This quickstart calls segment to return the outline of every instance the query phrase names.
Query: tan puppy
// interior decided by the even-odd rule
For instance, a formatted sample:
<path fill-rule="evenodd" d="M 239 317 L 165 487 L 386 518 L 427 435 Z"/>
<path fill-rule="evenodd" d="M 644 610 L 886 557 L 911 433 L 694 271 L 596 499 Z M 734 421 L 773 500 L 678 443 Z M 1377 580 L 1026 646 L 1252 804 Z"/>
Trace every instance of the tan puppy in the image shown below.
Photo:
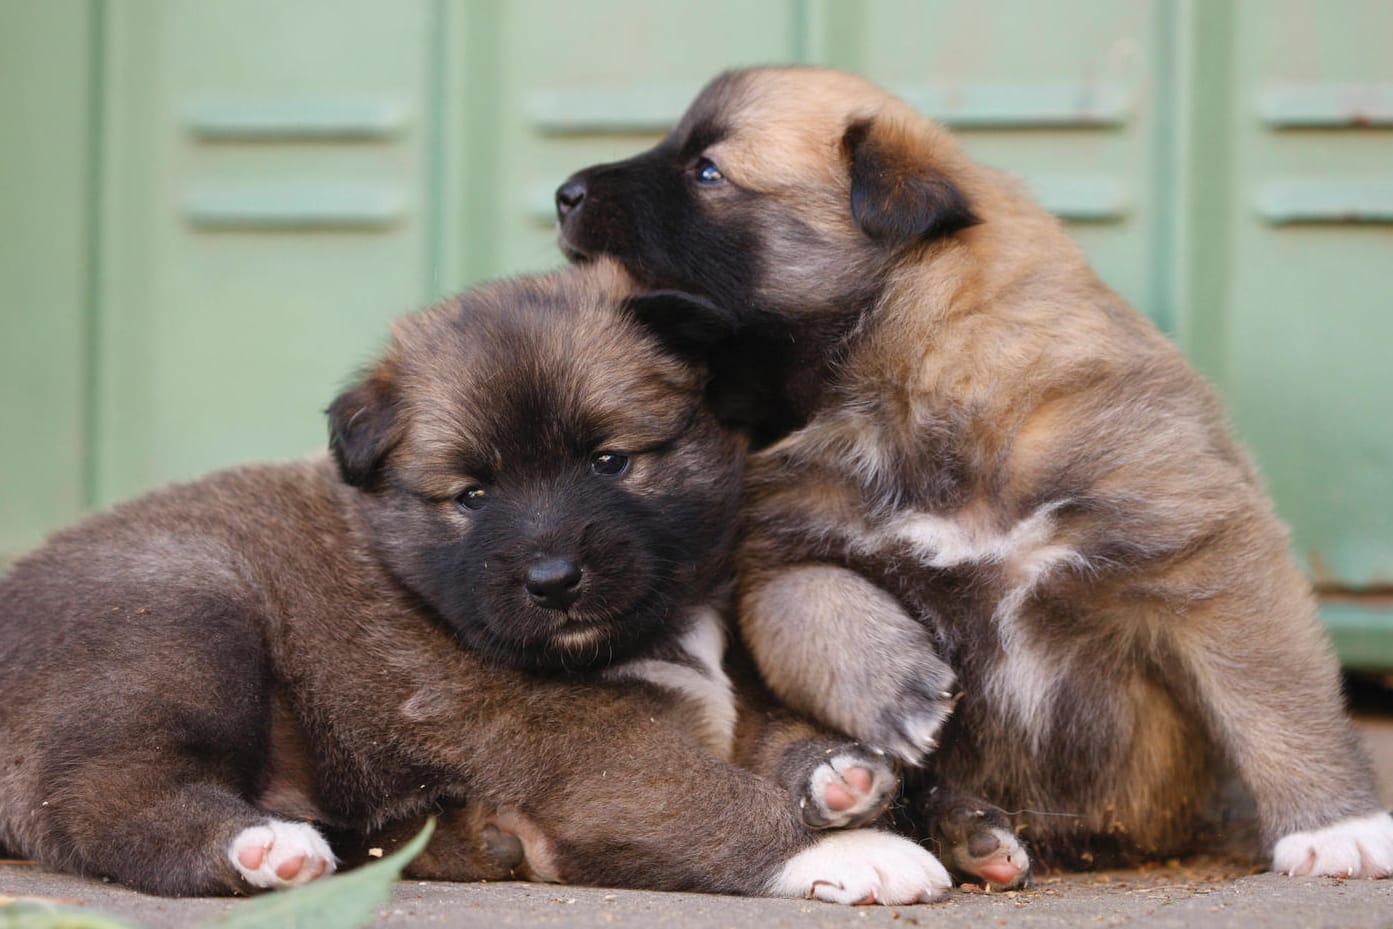
<path fill-rule="evenodd" d="M 301 884 L 335 868 L 323 828 L 351 837 L 446 806 L 452 814 L 415 873 L 466 879 L 523 875 L 546 880 L 898 903 L 928 899 L 949 879 L 930 854 L 902 838 L 865 829 L 820 836 L 814 829 L 854 824 L 874 816 L 893 777 L 884 765 L 844 739 L 744 739 L 770 778 L 735 767 L 737 700 L 723 667 L 722 605 L 744 444 L 720 429 L 704 402 L 699 332 L 660 342 L 631 319 L 670 301 L 638 298 L 617 266 L 601 266 L 489 285 L 398 322 L 388 354 L 330 407 L 333 456 L 229 470 L 149 495 L 83 521 L 16 565 L 0 586 L 0 844 L 57 869 L 110 877 L 154 893 L 202 894 Z"/>
<path fill-rule="evenodd" d="M 962 843 L 960 824 L 978 813 L 964 791 L 1018 811 L 1035 846 L 1065 860 L 1114 852 L 1162 854 L 1194 845 L 1228 766 L 1249 790 L 1277 871 L 1385 878 L 1393 869 L 1393 821 L 1376 803 L 1369 766 L 1343 711 L 1337 665 L 1317 619 L 1312 596 L 1248 456 L 1232 442 L 1212 393 L 1165 338 L 1100 281 L 1058 224 L 1002 174 L 968 160 L 945 130 L 859 77 L 817 69 L 755 69 L 718 76 L 659 146 L 628 161 L 582 170 L 557 191 L 561 246 L 573 260 L 614 254 L 652 287 L 690 289 L 711 298 L 744 328 L 719 357 L 717 401 L 768 445 L 750 459 L 740 586 L 740 624 L 770 685 L 789 704 L 916 764 L 939 790 L 924 799 L 950 865 L 1004 884 L 1020 880 L 1014 838 Z M 943 733 L 957 690 L 965 694 Z"/>

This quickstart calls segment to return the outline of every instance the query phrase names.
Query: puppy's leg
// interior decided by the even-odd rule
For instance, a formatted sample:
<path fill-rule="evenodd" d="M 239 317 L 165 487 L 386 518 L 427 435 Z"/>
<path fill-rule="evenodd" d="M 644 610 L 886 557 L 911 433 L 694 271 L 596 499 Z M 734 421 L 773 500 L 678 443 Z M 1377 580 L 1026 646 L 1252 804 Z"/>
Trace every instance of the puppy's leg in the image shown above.
<path fill-rule="evenodd" d="M 774 778 L 784 785 L 797 805 L 799 819 L 810 829 L 863 827 L 881 818 L 894 799 L 900 780 L 894 764 L 882 751 L 872 750 L 854 741 L 827 733 L 772 704 L 758 709 L 747 708 L 741 711 L 735 761 L 743 767 Z"/>
<path fill-rule="evenodd" d="M 335 871 L 335 860 L 326 841 L 312 825 L 273 818 L 249 805 L 234 789 L 216 780 L 204 780 L 206 773 L 161 753 L 114 754 L 70 767 L 70 776 L 56 779 L 40 808 L 47 821 L 40 859 L 70 871 L 108 877 L 146 892 L 176 896 L 214 894 L 295 886 Z"/>
<path fill-rule="evenodd" d="M 1287 873 L 1375 878 L 1393 875 L 1393 818 L 1381 809 L 1374 793 L 1372 771 L 1343 708 L 1337 662 L 1319 629 L 1304 581 L 1293 575 L 1291 583 L 1246 603 L 1234 597 L 1217 598 L 1188 619 L 1174 646 L 1197 691 L 1197 704 L 1255 800 L 1264 837 L 1273 851 L 1273 869 Z"/>
<path fill-rule="evenodd" d="M 826 738 L 801 740 L 785 750 L 781 773 L 783 781 L 797 799 L 803 824 L 815 829 L 845 828 L 867 825 L 881 818 L 893 800 L 899 780 L 898 775 L 883 753 L 873 752 L 854 742 Z"/>
<path fill-rule="evenodd" d="M 256 795 L 266 763 L 271 715 L 271 679 L 261 639 L 249 615 L 232 593 L 217 593 L 215 580 L 197 591 L 123 589 L 116 578 L 88 582 L 94 600 L 145 605 L 116 611 L 90 607 L 69 622 L 62 649 L 39 654 L 23 675 L 50 676 L 64 683 L 45 685 L 50 699 L 23 704 L 5 733 L 25 757 L 23 767 L 9 779 L 5 813 L 21 851 L 62 870 L 109 877 L 147 892 L 171 895 L 227 893 L 300 884 L 335 869 L 328 845 L 313 826 L 273 817 L 245 799 Z M 22 680 L 6 681 L 16 694 L 40 685 Z"/>
<path fill-rule="evenodd" d="M 1015 831 L 1007 814 L 995 806 L 945 786 L 932 788 L 923 803 L 922 817 L 942 862 L 958 879 L 987 885 L 999 891 L 1023 887 L 1030 878 L 1030 856 Z"/>
<path fill-rule="evenodd" d="M 946 871 L 930 853 L 909 840 L 883 832 L 861 829 L 822 834 L 804 824 L 785 784 L 721 760 L 672 723 L 679 716 L 640 685 L 589 695 L 581 706 L 571 692 L 555 704 L 543 706 L 545 682 L 537 682 L 531 695 L 530 726 L 505 718 L 492 720 L 492 735 L 471 747 L 465 762 L 474 773 L 483 800 L 500 810 L 500 828 L 518 836 L 524 847 L 526 872 L 536 879 L 654 889 L 810 897 L 838 902 L 910 903 L 931 899 L 952 885 Z M 566 751 L 556 752 L 553 728 L 567 732 Z M 539 733 L 536 746 L 521 737 L 529 729 Z"/>
<path fill-rule="evenodd" d="M 790 706 L 847 733 L 869 746 L 888 752 L 908 764 L 917 764 L 937 746 L 936 737 L 954 706 L 955 675 L 937 653 L 926 628 L 909 616 L 891 595 L 848 569 L 821 564 L 789 567 L 746 577 L 739 608 L 743 633 L 770 688 Z"/>
<path fill-rule="evenodd" d="M 251 886 L 262 889 L 274 889 L 301 885 L 335 870 L 335 858 L 324 838 L 315 827 L 308 824 L 263 817 L 259 824 L 242 829 L 233 839 L 227 855 L 241 877 Z"/>

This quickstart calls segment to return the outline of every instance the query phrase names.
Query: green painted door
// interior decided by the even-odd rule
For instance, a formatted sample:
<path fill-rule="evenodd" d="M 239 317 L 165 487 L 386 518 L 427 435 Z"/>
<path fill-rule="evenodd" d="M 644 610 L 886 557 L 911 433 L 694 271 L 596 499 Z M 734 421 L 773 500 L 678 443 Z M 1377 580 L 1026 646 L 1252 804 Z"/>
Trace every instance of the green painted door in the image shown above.
<path fill-rule="evenodd" d="M 1199 279 L 1185 341 L 1221 387 L 1237 429 L 1254 451 L 1284 517 L 1294 525 L 1293 544 L 1325 597 L 1325 612 L 1347 663 L 1393 668 L 1393 332 L 1393 25 L 1393 3 L 1355 0 L 1249 0 L 1216 11 L 1203 4 L 1209 27 L 1230 39 L 1214 83 L 1224 90 L 1210 98 L 1195 87 L 1196 107 L 1216 110 L 1203 118 L 1226 129 L 1222 138 L 1197 138 L 1190 174 L 1212 173 L 1227 191 L 1222 211 L 1198 203 L 1195 224 L 1208 223 L 1212 250 L 1194 256 Z"/>
<path fill-rule="evenodd" d="M 1029 0 L 712 0 L 704 4 L 498 0 L 16 0 L 0 5 L 0 114 L 9 130 L 0 158 L 0 436 L 0 558 L 13 555 L 85 509 L 231 462 L 302 454 L 323 444 L 322 408 L 384 339 L 389 317 L 485 277 L 553 266 L 551 190 L 575 167 L 636 152 L 656 139 L 705 80 L 725 66 L 776 61 L 823 63 L 865 72 L 955 128 L 976 157 L 1018 173 L 1086 248 L 1104 277 L 1174 336 L 1227 399 L 1236 430 L 1256 453 L 1349 663 L 1393 668 L 1393 367 L 1384 360 L 1393 337 L 1393 8 L 1382 0 L 1059 0 L 1048 12 Z"/>
<path fill-rule="evenodd" d="M 385 317 L 428 299 L 434 200 L 431 190 L 433 9 L 428 2 L 170 1 L 105 5 L 103 19 L 95 351 L 93 500 L 104 504 L 161 481 L 189 476 L 244 457 L 297 455 L 323 443 L 323 409 L 352 370 L 383 341 Z"/>
<path fill-rule="evenodd" d="M 92 262 L 92 166 L 96 109 L 92 96 L 98 39 L 90 6 L 73 3 L 0 4 L 0 126 L 5 127 L 0 147 L 0 563 L 50 530 L 81 515 L 88 503 L 87 487 L 91 448 L 89 399 Z"/>

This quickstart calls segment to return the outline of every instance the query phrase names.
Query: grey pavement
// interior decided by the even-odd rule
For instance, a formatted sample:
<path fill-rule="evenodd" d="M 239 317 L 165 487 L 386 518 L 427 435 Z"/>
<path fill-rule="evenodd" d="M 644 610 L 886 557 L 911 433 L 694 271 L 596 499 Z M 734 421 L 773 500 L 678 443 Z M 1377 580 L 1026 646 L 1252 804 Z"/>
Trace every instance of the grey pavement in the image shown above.
<path fill-rule="evenodd" d="M 1393 880 L 1290 879 L 1216 859 L 1166 863 L 1135 870 L 1044 876 L 1026 891 L 990 894 L 959 889 L 938 903 L 908 907 L 843 907 L 809 901 L 706 896 L 516 883 L 457 884 L 404 881 L 397 884 L 390 901 L 381 908 L 376 925 L 393 929 L 436 927 L 575 927 L 579 929 L 640 929 L 645 926 L 678 929 L 827 929 L 838 927 L 1045 929 L 1103 926 L 1312 929 L 1393 929 Z M 149 929 L 182 929 L 238 907 L 240 901 L 208 898 L 173 900 L 142 895 L 116 885 L 51 873 L 31 863 L 0 863 L 0 897 L 39 898 L 107 913 Z M 1393 716 L 1365 719 L 1360 725 L 1378 764 L 1384 803 L 1393 803 Z M 0 929 L 6 924 L 0 907 Z"/>
<path fill-rule="evenodd" d="M 1137 871 L 1118 871 L 1045 878 L 1028 890 L 1004 894 L 955 891 L 943 902 L 907 907 L 845 907 L 809 901 L 676 894 L 515 883 L 479 884 L 400 882 L 375 925 L 403 929 L 434 927 L 575 927 L 579 929 L 647 929 L 654 926 L 699 929 L 832 929 L 836 927 L 923 927 L 1047 929 L 1102 926 L 1175 927 L 1330 929 L 1393 927 L 1393 881 L 1348 881 L 1332 879 L 1294 879 L 1268 873 L 1241 877 L 1199 873 L 1182 864 Z M 174 900 L 145 896 L 118 886 L 52 874 L 26 864 L 0 866 L 0 892 L 15 896 L 35 896 L 105 912 L 153 929 L 179 929 L 211 918 L 239 905 L 238 901 L 209 898 Z"/>

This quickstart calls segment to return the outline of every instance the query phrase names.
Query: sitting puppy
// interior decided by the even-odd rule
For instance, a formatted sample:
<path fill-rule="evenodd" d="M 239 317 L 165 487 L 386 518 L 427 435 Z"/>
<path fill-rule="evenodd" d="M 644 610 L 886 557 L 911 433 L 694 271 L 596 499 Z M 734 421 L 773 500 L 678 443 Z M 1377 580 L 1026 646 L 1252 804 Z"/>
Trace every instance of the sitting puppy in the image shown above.
<path fill-rule="evenodd" d="M 743 332 L 718 352 L 717 400 L 769 445 L 750 458 L 739 590 L 740 625 L 768 683 L 790 705 L 925 770 L 924 804 L 951 867 L 1009 886 L 1026 875 L 1005 816 L 973 795 L 1019 810 L 1035 846 L 1058 860 L 1093 859 L 1104 852 L 1169 854 L 1194 844 L 1228 765 L 1250 792 L 1277 871 L 1382 878 L 1393 872 L 1393 820 L 1377 805 L 1369 765 L 1343 712 L 1337 664 L 1317 619 L 1311 593 L 1248 456 L 1231 441 L 1214 397 L 1168 341 L 1099 280 L 1058 224 L 998 172 L 970 162 L 944 130 L 859 77 L 818 69 L 756 69 L 723 74 L 705 88 L 671 134 L 646 154 L 579 172 L 557 191 L 561 247 L 574 261 L 612 254 L 652 288 L 684 288 L 712 298 L 705 315 L 739 324 Z M 996 840 L 963 841 L 963 823 L 997 822 Z"/>
<path fill-rule="evenodd" d="M 844 740 L 747 738 L 773 778 L 732 766 L 736 716 L 715 603 L 727 566 L 744 450 L 702 405 L 703 370 L 676 353 L 700 349 L 691 334 L 663 345 L 620 311 L 630 283 L 614 266 L 489 285 L 398 322 L 388 354 L 331 406 L 332 454 L 292 463 L 235 468 L 119 506 L 63 532 L 13 568 L 0 591 L 0 845 L 55 868 L 115 879 L 146 891 L 184 896 L 298 884 L 334 870 L 335 858 L 316 824 L 357 834 L 437 809 L 454 809 L 440 840 L 461 847 L 452 877 L 502 877 L 513 871 L 543 880 L 895 903 L 929 899 L 949 882 L 929 852 L 890 834 L 861 829 L 819 837 L 813 829 L 867 820 L 894 782 L 885 764 Z"/>

